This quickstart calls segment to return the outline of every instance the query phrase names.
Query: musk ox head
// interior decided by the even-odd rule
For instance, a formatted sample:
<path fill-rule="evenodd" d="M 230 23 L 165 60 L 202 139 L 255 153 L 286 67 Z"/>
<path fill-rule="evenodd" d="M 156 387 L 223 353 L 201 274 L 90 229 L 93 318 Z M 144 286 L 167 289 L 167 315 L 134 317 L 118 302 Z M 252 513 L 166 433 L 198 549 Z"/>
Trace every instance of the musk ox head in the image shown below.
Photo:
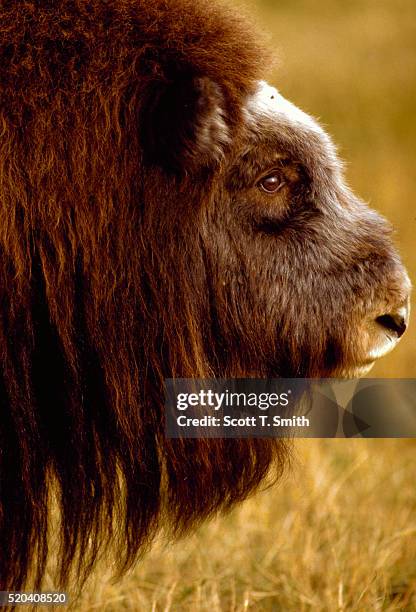
<path fill-rule="evenodd" d="M 253 491 L 271 470 L 280 473 L 287 450 L 281 440 L 167 440 L 164 435 L 163 382 L 166 377 L 323 376 L 359 374 L 396 343 L 407 325 L 409 281 L 390 239 L 388 224 L 348 191 L 332 142 L 319 126 L 262 81 L 265 55 L 248 25 L 210 1 L 90 0 L 86 3 L 61 0 L 57 2 L 3 3 L 0 12 L 0 302 L 0 576 L 2 589 L 19 589 L 34 567 L 33 581 L 39 586 L 45 571 L 49 504 L 53 491 L 60 511 L 60 586 L 66 582 L 71 568 L 85 577 L 105 545 L 118 545 L 121 570 L 133 562 L 163 523 L 178 534 L 220 509 L 227 509 Z"/>
<path fill-rule="evenodd" d="M 210 200 L 204 212 L 203 247 L 209 268 L 210 301 L 216 326 L 209 345 L 218 347 L 215 374 L 279 376 L 359 376 L 367 373 L 377 359 L 391 350 L 405 331 L 408 320 L 410 282 L 390 239 L 391 230 L 387 222 L 356 197 L 346 185 L 342 175 L 342 167 L 330 138 L 314 120 L 287 101 L 272 87 L 261 81 L 243 103 L 240 131 L 231 141 L 210 190 Z M 219 106 L 216 127 L 226 124 L 226 116 Z M 223 142 L 227 133 L 223 128 Z"/>

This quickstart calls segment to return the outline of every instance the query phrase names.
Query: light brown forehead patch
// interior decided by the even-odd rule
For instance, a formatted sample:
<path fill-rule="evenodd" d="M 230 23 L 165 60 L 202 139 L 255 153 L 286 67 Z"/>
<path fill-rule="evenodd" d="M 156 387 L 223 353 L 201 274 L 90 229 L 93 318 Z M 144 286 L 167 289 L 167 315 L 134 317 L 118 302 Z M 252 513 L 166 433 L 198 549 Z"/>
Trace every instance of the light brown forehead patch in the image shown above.
<path fill-rule="evenodd" d="M 330 137 L 322 128 L 317 121 L 288 101 L 274 88 L 263 82 L 259 82 L 257 91 L 247 98 L 243 113 L 245 120 L 245 127 L 239 157 L 242 162 L 248 161 L 251 166 L 259 165 L 266 169 L 272 166 L 276 159 L 290 159 L 294 166 L 302 166 L 305 173 L 313 179 L 317 188 L 328 188 L 333 189 L 337 184 L 338 188 L 343 184 L 342 171 L 342 164 L 337 156 L 336 149 Z"/>
<path fill-rule="evenodd" d="M 286 99 L 273 87 L 263 81 L 259 81 L 257 89 L 255 93 L 248 97 L 244 111 L 248 123 L 254 123 L 267 117 L 275 121 L 276 120 L 300 129 L 321 135 L 325 135 L 325 133 L 315 119 L 303 111 Z"/>

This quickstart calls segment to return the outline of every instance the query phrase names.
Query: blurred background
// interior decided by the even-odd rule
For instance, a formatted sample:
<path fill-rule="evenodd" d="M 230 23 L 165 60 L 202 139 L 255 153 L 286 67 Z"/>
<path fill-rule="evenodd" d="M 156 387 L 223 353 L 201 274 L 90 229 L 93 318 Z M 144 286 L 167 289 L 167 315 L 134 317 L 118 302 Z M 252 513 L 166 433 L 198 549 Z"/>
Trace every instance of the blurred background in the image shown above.
<path fill-rule="evenodd" d="M 278 486 L 260 493 L 228 515 L 203 526 L 196 534 L 172 546 L 161 540 L 152 552 L 122 581 L 113 585 L 108 564 L 99 568 L 82 598 L 73 605 L 78 610 L 140 611 L 156 610 L 223 611 L 258 610 L 277 611 L 416 610 L 416 442 L 403 440 L 358 440 L 297 440 L 291 466 L 284 480 Z M 240 0 L 227 0 L 251 15 L 271 37 L 278 61 L 269 79 L 285 97 L 316 117 L 332 135 L 346 164 L 347 179 L 353 189 L 392 222 L 396 230 L 396 241 L 414 284 L 416 280 L 416 9 L 415 0 L 253 0 L 243 5 Z M 416 377 L 416 316 L 411 316 L 410 329 L 396 350 L 377 364 L 369 376 L 377 377 Z"/>

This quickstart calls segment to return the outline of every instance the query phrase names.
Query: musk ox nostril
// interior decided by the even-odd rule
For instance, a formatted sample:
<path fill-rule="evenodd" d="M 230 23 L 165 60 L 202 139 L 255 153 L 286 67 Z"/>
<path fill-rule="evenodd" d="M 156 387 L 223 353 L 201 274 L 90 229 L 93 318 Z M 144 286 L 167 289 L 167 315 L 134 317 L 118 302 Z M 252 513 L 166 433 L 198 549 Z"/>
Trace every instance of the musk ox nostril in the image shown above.
<path fill-rule="evenodd" d="M 407 326 L 407 314 L 405 309 L 401 309 L 401 310 L 395 313 L 385 314 L 376 318 L 376 322 L 388 330 L 396 333 L 398 338 L 402 336 L 406 330 Z"/>

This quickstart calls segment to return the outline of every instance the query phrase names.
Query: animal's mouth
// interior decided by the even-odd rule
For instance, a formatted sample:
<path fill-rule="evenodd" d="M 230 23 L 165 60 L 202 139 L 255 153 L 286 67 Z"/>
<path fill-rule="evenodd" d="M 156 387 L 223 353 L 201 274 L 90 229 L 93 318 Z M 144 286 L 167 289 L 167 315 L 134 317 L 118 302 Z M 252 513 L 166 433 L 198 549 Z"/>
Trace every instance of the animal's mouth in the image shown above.
<path fill-rule="evenodd" d="M 393 334 L 383 333 L 382 337 L 378 343 L 372 348 L 368 355 L 368 360 L 374 362 L 378 359 L 385 356 L 393 350 L 397 345 L 402 337 Z"/>
<path fill-rule="evenodd" d="M 397 345 L 400 341 L 408 326 L 409 321 L 410 307 L 409 298 L 392 314 L 383 314 L 374 319 L 371 323 L 368 338 L 368 348 L 363 360 L 349 369 L 349 377 L 362 377 L 368 374 L 377 360 L 389 354 Z"/>
<path fill-rule="evenodd" d="M 370 372 L 377 360 L 387 355 L 398 345 L 408 326 L 409 322 L 410 305 L 408 299 L 404 304 L 392 314 L 387 314 L 379 316 L 371 321 L 368 326 L 366 335 L 367 339 L 364 343 L 364 355 L 355 362 L 348 366 L 337 372 L 337 375 L 347 378 L 362 378 Z"/>
<path fill-rule="evenodd" d="M 407 328 L 409 323 L 410 305 L 409 299 L 393 314 L 385 314 L 376 318 L 374 322 L 375 326 L 374 333 L 374 343 L 367 355 L 367 362 L 374 362 L 378 359 L 390 353 L 397 345 L 401 339 Z"/>

